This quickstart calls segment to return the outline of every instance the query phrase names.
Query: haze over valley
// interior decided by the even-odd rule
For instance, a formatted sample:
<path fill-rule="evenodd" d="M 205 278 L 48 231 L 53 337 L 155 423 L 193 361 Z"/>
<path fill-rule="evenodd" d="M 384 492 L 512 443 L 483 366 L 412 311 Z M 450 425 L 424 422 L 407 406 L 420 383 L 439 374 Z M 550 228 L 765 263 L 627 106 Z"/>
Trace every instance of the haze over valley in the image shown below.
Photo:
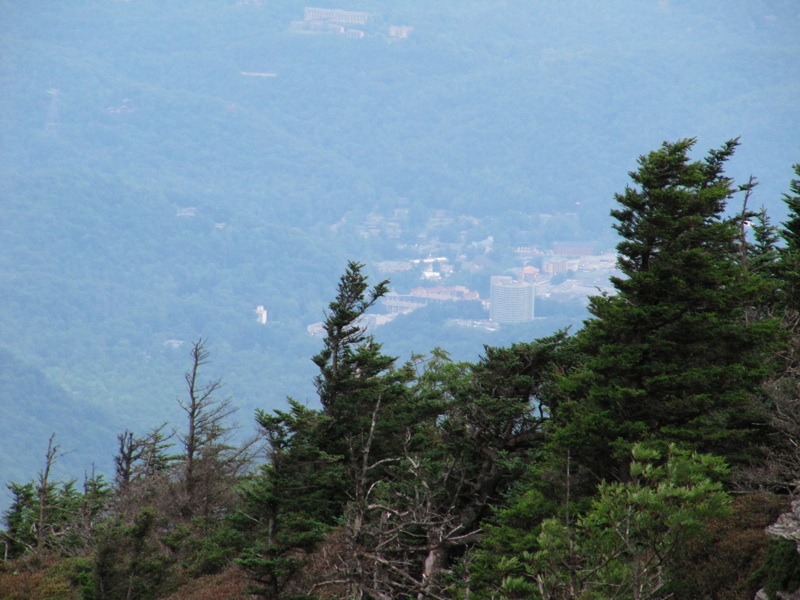
<path fill-rule="evenodd" d="M 566 327 L 581 328 L 589 295 L 609 290 L 617 239 L 608 214 L 640 156 L 668 141 L 696 136 L 698 153 L 740 136 L 741 145 L 726 170 L 739 183 L 758 177 L 750 208 L 766 206 L 775 223 L 785 216 L 781 200 L 800 155 L 800 8 L 792 1 L 509 2 L 497 0 L 392 1 L 356 0 L 321 7 L 361 15 L 346 25 L 312 14 L 299 2 L 106 0 L 20 2 L 0 0 L 0 400 L 5 417 L 0 424 L 0 480 L 22 480 L 38 469 L 52 431 L 67 454 L 57 467 L 77 478 L 93 464 L 109 473 L 116 435 L 126 428 L 143 431 L 178 418 L 191 343 L 203 338 L 210 353 L 209 374 L 222 379 L 247 434 L 255 409 L 282 408 L 287 396 L 317 407 L 312 357 L 321 347 L 313 326 L 322 321 L 349 259 L 363 263 L 372 283 L 388 278 L 395 305 L 376 305 L 374 314 L 395 314 L 371 330 L 389 355 L 406 357 L 441 347 L 458 360 L 475 360 L 488 345 L 500 346 L 541 337 Z M 517 324 L 490 320 L 491 277 L 508 277 L 535 287 L 536 314 Z M 18 448 L 41 449 L 19 459 Z"/>

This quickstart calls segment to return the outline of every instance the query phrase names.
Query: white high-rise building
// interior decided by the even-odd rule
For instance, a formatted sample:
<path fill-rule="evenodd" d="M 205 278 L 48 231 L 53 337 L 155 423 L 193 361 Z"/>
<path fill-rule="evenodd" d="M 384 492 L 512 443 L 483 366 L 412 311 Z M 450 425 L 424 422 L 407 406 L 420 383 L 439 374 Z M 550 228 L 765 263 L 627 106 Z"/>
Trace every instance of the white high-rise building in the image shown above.
<path fill-rule="evenodd" d="M 503 324 L 520 323 L 534 320 L 535 306 L 535 287 L 532 283 L 516 281 L 512 277 L 502 276 L 492 276 L 490 287 L 490 319 L 495 322 Z"/>

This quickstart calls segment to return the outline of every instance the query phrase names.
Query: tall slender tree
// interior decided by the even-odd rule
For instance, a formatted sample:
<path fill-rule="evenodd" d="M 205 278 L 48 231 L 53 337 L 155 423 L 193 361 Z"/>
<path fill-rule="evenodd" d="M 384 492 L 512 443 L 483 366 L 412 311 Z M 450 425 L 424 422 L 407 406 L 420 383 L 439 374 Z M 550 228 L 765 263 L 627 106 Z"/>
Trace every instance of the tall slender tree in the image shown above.
<path fill-rule="evenodd" d="M 186 430 L 178 432 L 177 436 L 183 451 L 183 492 L 185 496 L 184 504 L 181 508 L 185 516 L 199 516 L 209 519 L 223 505 L 232 503 L 234 499 L 231 487 L 251 459 L 250 448 L 252 442 L 237 446 L 232 439 L 236 427 L 227 421 L 236 410 L 232 405 L 230 399 L 219 395 L 224 385 L 220 379 L 202 380 L 201 370 L 208 364 L 210 355 L 203 340 L 199 339 L 190 350 L 191 366 L 184 375 L 187 387 L 187 397 L 178 403 L 186 416 Z"/>
<path fill-rule="evenodd" d="M 789 310 L 800 311 L 800 163 L 793 166 L 797 179 L 792 179 L 790 183 L 790 192 L 783 195 L 783 200 L 786 205 L 788 214 L 780 232 L 781 238 L 784 243 L 779 252 L 778 270 L 782 285 L 782 297 L 783 303 Z"/>
<path fill-rule="evenodd" d="M 336 296 L 326 313 L 324 347 L 313 359 L 320 372 L 315 379 L 322 410 L 307 409 L 292 401 L 290 412 L 258 413 L 257 420 L 266 436 L 269 447 L 269 462 L 250 486 L 245 487 L 245 509 L 265 535 L 244 553 L 241 562 L 258 581 L 260 593 L 272 598 L 288 597 L 300 584 L 291 578 L 321 540 L 323 532 L 340 522 L 345 524 L 340 536 L 350 555 L 363 545 L 368 507 L 368 497 L 374 483 L 384 475 L 388 457 L 402 446 L 403 424 L 409 420 L 402 399 L 407 396 L 408 371 L 394 368 L 395 358 L 383 354 L 381 347 L 366 330 L 366 313 L 388 291 L 387 280 L 371 287 L 360 263 L 350 261 L 340 280 Z M 343 560 L 333 560 L 330 577 L 352 590 L 358 589 L 360 574 L 349 567 L 354 563 Z"/>
<path fill-rule="evenodd" d="M 340 405 L 348 403 L 345 399 L 354 379 L 365 378 L 384 371 L 394 363 L 394 358 L 376 355 L 375 351 L 379 350 L 372 337 L 366 333 L 367 328 L 364 319 L 367 312 L 378 300 L 388 292 L 388 280 L 382 281 L 370 289 L 368 279 L 363 273 L 363 264 L 350 261 L 338 285 L 336 299 L 330 303 L 324 324 L 325 336 L 323 341 L 324 347 L 312 360 L 321 370 L 315 381 L 322 407 L 333 414 L 345 409 Z M 375 363 L 368 359 L 380 359 Z"/>
<path fill-rule="evenodd" d="M 788 215 L 778 232 L 782 244 L 776 246 L 777 259 L 770 263 L 770 272 L 774 279 L 776 287 L 775 313 L 781 318 L 786 338 L 776 357 L 777 373 L 763 386 L 767 402 L 763 408 L 763 414 L 775 433 L 770 439 L 768 460 L 747 474 L 757 486 L 783 490 L 797 488 L 797 475 L 800 468 L 800 452 L 798 446 L 800 431 L 800 378 L 800 275 L 800 163 L 793 166 L 798 178 L 790 181 L 790 191 L 782 196 Z"/>
<path fill-rule="evenodd" d="M 371 288 L 363 271 L 364 265 L 351 261 L 340 280 L 335 300 L 330 303 L 324 326 L 326 333 L 323 350 L 312 358 L 320 371 L 315 380 L 323 412 L 327 419 L 320 446 L 327 454 L 340 456 L 347 466 L 348 484 L 363 488 L 366 484 L 365 474 L 372 462 L 380 460 L 397 447 L 398 435 L 402 430 L 403 403 L 398 401 L 407 395 L 405 384 L 409 373 L 395 367 L 396 358 L 384 354 L 381 347 L 367 331 L 366 313 L 388 290 L 388 281 L 382 281 Z"/>

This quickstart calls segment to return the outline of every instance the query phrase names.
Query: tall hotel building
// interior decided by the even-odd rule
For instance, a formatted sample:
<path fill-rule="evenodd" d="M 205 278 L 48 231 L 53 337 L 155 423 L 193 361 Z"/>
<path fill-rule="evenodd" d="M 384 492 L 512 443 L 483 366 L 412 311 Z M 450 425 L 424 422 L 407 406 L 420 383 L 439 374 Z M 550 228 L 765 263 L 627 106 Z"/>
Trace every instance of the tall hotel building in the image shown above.
<path fill-rule="evenodd" d="M 492 276 L 490 282 L 490 320 L 502 324 L 520 323 L 534 320 L 535 300 L 535 287 L 532 283 L 516 281 L 510 277 L 504 276 Z"/>

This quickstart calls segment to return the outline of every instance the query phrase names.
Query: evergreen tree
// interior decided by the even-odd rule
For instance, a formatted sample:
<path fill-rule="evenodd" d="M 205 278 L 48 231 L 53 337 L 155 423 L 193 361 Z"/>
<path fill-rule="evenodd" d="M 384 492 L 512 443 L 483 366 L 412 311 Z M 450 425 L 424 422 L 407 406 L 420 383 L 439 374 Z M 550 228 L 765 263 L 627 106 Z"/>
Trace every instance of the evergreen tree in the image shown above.
<path fill-rule="evenodd" d="M 503 498 L 531 458 L 543 450 L 549 414 L 549 392 L 566 338 L 563 332 L 535 342 L 515 344 L 509 348 L 486 348 L 485 356 L 476 364 L 452 363 L 442 351 L 434 351 L 429 359 L 416 357 L 415 370 L 424 365 L 411 385 L 409 403 L 416 407 L 417 419 L 408 426 L 402 451 L 390 457 L 382 474 L 371 486 L 360 541 L 345 558 L 360 590 L 372 597 L 426 598 L 449 597 L 453 592 L 454 582 L 452 573 L 458 562 L 481 538 L 483 520 Z"/>
<path fill-rule="evenodd" d="M 4 513 L 4 520 L 6 528 L 2 533 L 2 537 L 5 547 L 4 554 L 6 558 L 16 558 L 29 551 L 33 551 L 37 544 L 35 522 L 37 514 L 34 483 L 29 482 L 22 484 L 11 482 L 7 486 L 12 495 L 12 501 L 10 506 Z"/>
<path fill-rule="evenodd" d="M 769 441 L 767 460 L 747 474 L 751 484 L 769 489 L 785 491 L 797 488 L 797 475 L 800 469 L 800 452 L 798 448 L 798 435 L 800 431 L 800 403 L 798 393 L 800 388 L 800 297 L 800 179 L 793 179 L 790 184 L 790 193 L 784 194 L 783 198 L 789 214 L 778 234 L 783 243 L 776 249 L 777 259 L 770 267 L 777 291 L 774 306 L 776 314 L 781 318 L 786 341 L 776 354 L 776 373 L 763 386 L 766 401 L 762 409 L 763 416 L 774 432 Z M 800 178 L 800 164 L 795 164 L 794 171 Z"/>
<path fill-rule="evenodd" d="M 753 241 L 748 248 L 749 257 L 748 262 L 748 268 L 752 271 L 767 278 L 772 292 L 776 292 L 777 284 L 774 278 L 777 270 L 777 262 L 780 256 L 779 246 L 780 234 L 777 227 L 773 226 L 765 208 L 763 207 L 744 224 L 749 225 L 753 233 Z M 769 305 L 774 306 L 776 301 L 772 300 Z"/>
<path fill-rule="evenodd" d="M 268 445 L 268 461 L 253 478 L 241 486 L 242 506 L 235 523 L 248 537 L 249 541 L 237 563 L 246 570 L 254 582 L 250 592 L 271 599 L 290 597 L 300 587 L 298 579 L 308 565 L 311 554 L 323 540 L 341 514 L 342 499 L 329 493 L 344 476 L 337 457 L 331 457 L 319 448 L 316 437 L 325 418 L 320 411 L 305 407 L 290 399 L 290 411 L 276 411 L 272 414 L 257 410 L 256 419 L 264 434 Z"/>
<path fill-rule="evenodd" d="M 737 190 L 722 168 L 735 151 L 737 140 L 728 141 L 720 150 L 712 150 L 702 162 L 689 159 L 695 139 L 682 139 L 639 158 L 639 170 L 629 173 L 635 185 L 615 196 L 620 208 L 611 211 L 622 239 L 618 246 L 621 277 L 611 278 L 617 294 L 591 298 L 589 309 L 593 316 L 577 336 L 577 345 L 584 355 L 584 363 L 566 380 L 565 389 L 572 397 L 557 413 L 556 445 L 569 449 L 580 464 L 592 471 L 594 479 L 626 478 L 626 457 L 633 443 L 647 438 L 674 441 L 729 457 L 734 463 L 744 460 L 750 447 L 746 437 L 754 422 L 751 395 L 767 372 L 765 363 L 770 343 L 776 336 L 777 324 L 770 320 L 747 319 L 751 307 L 762 302 L 763 282 L 737 259 L 741 225 L 738 219 L 724 218 L 725 203 Z"/>
<path fill-rule="evenodd" d="M 782 196 L 787 208 L 788 216 L 780 232 L 784 244 L 779 250 L 778 272 L 782 287 L 782 297 L 783 305 L 788 309 L 795 312 L 800 311 L 800 162 L 793 167 L 798 179 L 793 179 L 790 183 L 790 192 Z"/>
<path fill-rule="evenodd" d="M 84 512 L 90 506 L 95 514 L 101 510 L 105 494 L 102 478 L 87 478 L 85 498 L 76 488 L 74 480 L 54 481 L 52 470 L 55 463 L 62 455 L 59 446 L 54 443 L 55 433 L 49 439 L 43 467 L 34 481 L 25 484 L 13 483 L 7 485 L 13 496 L 12 506 L 3 514 L 7 529 L 1 534 L 10 557 L 17 557 L 30 552 L 65 554 L 80 551 L 89 535 L 82 536 L 81 528 Z"/>
<path fill-rule="evenodd" d="M 102 600 L 111 600 L 124 599 L 148 600 L 164 596 L 170 589 L 172 582 L 174 559 L 159 538 L 159 530 L 163 525 L 156 510 L 152 508 L 143 508 L 128 524 L 117 520 L 108 520 L 98 531 L 93 559 L 94 563 L 93 568 L 95 576 L 95 598 Z"/>
<path fill-rule="evenodd" d="M 373 337 L 366 335 L 365 313 L 388 291 L 388 280 L 384 280 L 370 290 L 367 277 L 362 273 L 364 265 L 350 260 L 338 285 L 336 299 L 330 303 L 324 324 L 325 336 L 323 343 L 325 348 L 311 359 L 321 370 L 315 381 L 322 407 L 335 416 L 339 411 L 347 412 L 341 400 L 353 383 L 353 379 L 369 377 L 381 372 L 390 367 L 395 359 L 381 356 L 378 363 L 369 362 L 368 358 L 376 358 L 375 354 L 361 356 L 362 352 L 375 349 Z"/>
<path fill-rule="evenodd" d="M 262 535 L 243 554 L 240 561 L 258 583 L 258 592 L 269 598 L 290 597 L 302 585 L 294 577 L 323 538 L 323 534 L 338 522 L 345 524 L 344 544 L 351 548 L 363 542 L 368 494 L 374 483 L 384 475 L 387 457 L 401 447 L 404 426 L 409 420 L 406 406 L 401 400 L 409 396 L 405 385 L 410 375 L 406 369 L 394 369 L 395 358 L 382 354 L 380 345 L 366 331 L 366 313 L 388 290 L 386 280 L 371 288 L 362 270 L 364 265 L 350 261 L 339 283 L 335 300 L 330 303 L 324 326 L 325 330 L 324 347 L 313 359 L 320 371 L 315 380 L 322 410 L 310 410 L 290 401 L 290 412 L 257 413 L 257 420 L 269 443 L 269 462 L 243 491 L 245 506 L 242 514 L 257 523 Z M 356 585 L 357 576 L 349 570 L 345 560 L 332 560 L 329 569 L 336 579 L 350 586 Z"/>
<path fill-rule="evenodd" d="M 349 497 L 362 507 L 369 484 L 381 475 L 380 463 L 400 450 L 406 425 L 415 418 L 409 412 L 407 383 L 411 374 L 407 369 L 394 369 L 395 358 L 383 354 L 381 347 L 367 331 L 366 313 L 388 290 L 388 281 L 383 281 L 371 288 L 362 270 L 365 265 L 351 261 L 339 283 L 335 300 L 330 303 L 324 326 L 326 333 L 323 350 L 312 358 L 321 371 L 315 380 L 325 420 L 318 440 L 319 448 L 330 456 L 338 456 L 346 469 L 339 492 L 340 498 Z"/>
<path fill-rule="evenodd" d="M 291 411 L 256 414 L 269 445 L 269 462 L 244 490 L 243 522 L 252 524 L 259 533 L 239 561 L 259 584 L 258 592 L 269 598 L 287 598 L 314 587 L 314 581 L 336 581 L 343 593 L 360 597 L 435 597 L 447 588 L 444 576 L 467 547 L 475 544 L 490 503 L 498 502 L 534 448 L 541 448 L 551 408 L 547 396 L 566 334 L 508 348 L 487 348 L 485 358 L 475 365 L 453 363 L 439 350 L 426 360 L 420 356 L 398 369 L 363 328 L 364 313 L 385 292 L 385 281 L 370 290 L 360 264 L 350 262 L 326 320 L 325 348 L 313 359 L 321 370 L 317 381 L 322 407 L 318 412 L 290 401 Z M 316 553 L 325 534 L 325 549 Z"/>

